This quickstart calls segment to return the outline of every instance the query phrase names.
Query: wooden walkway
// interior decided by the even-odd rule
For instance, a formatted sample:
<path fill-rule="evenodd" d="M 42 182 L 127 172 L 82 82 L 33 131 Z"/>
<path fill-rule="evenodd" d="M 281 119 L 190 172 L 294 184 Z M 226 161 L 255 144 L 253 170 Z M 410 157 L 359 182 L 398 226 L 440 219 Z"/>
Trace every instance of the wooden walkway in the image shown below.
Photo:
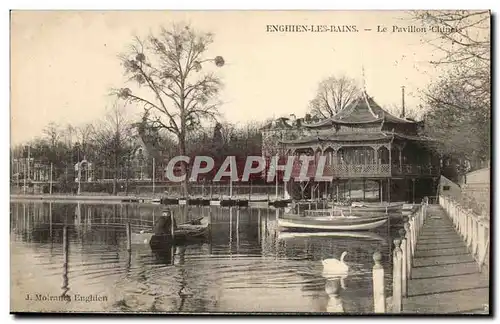
<path fill-rule="evenodd" d="M 417 242 L 413 264 L 411 279 L 408 283 L 408 297 L 403 300 L 403 313 L 448 314 L 488 314 L 489 294 L 489 283 L 488 270 L 484 270 L 483 274 L 479 272 L 478 265 L 467 251 L 466 246 L 459 234 L 455 230 L 452 223 L 441 206 L 437 205 L 429 205 L 427 217 Z"/>

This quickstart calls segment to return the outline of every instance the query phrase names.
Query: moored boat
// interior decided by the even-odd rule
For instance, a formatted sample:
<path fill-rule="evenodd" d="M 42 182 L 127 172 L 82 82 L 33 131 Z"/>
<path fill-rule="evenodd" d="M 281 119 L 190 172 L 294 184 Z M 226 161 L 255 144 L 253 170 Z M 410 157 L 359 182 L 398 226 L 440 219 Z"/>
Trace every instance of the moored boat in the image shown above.
<path fill-rule="evenodd" d="M 174 243 L 180 243 L 188 241 L 201 239 L 205 238 L 209 231 L 209 225 L 208 218 L 204 217 L 206 218 L 201 218 L 179 225 L 174 229 L 173 234 L 169 233 L 170 234 L 155 235 L 152 230 L 144 230 L 137 233 L 131 233 L 131 240 L 132 244 L 150 244 L 154 241 L 163 243 L 167 242 Z"/>
<path fill-rule="evenodd" d="M 373 232 L 367 231 L 332 231 L 320 232 L 316 231 L 314 232 L 280 232 L 277 238 L 280 240 L 288 240 L 302 238 L 314 238 L 318 237 L 335 238 L 347 238 L 362 239 L 380 241 L 385 241 L 386 239 L 379 235 Z"/>
<path fill-rule="evenodd" d="M 328 216 L 306 217 L 295 215 L 285 215 L 285 217 L 278 219 L 278 228 L 285 230 L 299 230 L 322 231 L 349 231 L 370 230 L 381 226 L 387 222 L 389 216 L 385 215 L 370 217 L 348 216 Z"/>
<path fill-rule="evenodd" d="M 381 204 L 379 203 L 363 203 L 355 202 L 348 206 L 342 205 L 334 205 L 329 207 L 331 208 L 341 210 L 349 214 L 366 213 L 392 213 L 401 212 L 403 208 L 404 202 L 390 203 Z"/>

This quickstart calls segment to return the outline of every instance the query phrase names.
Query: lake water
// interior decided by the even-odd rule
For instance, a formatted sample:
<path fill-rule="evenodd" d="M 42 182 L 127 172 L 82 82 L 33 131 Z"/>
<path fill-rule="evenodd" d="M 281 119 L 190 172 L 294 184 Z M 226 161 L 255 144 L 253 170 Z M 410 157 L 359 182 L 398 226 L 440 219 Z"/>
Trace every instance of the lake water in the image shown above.
<path fill-rule="evenodd" d="M 135 230 L 149 226 L 166 206 L 139 204 L 103 204 L 28 202 L 11 202 L 11 311 L 116 312 L 327 312 L 368 313 L 373 311 L 371 272 L 373 265 L 373 252 L 381 251 L 386 272 L 386 296 L 390 295 L 391 266 L 389 255 L 391 251 L 391 232 L 398 230 L 386 225 L 362 237 L 333 236 L 319 237 L 293 237 L 276 231 L 276 218 L 283 210 L 263 208 L 235 208 L 180 206 L 170 207 L 174 211 L 178 223 L 201 216 L 210 217 L 212 222 L 210 240 L 193 245 L 179 246 L 161 253 L 154 253 L 147 244 L 133 245 L 131 253 L 127 252 L 125 224 L 130 220 Z M 332 287 L 339 287 L 340 280 L 323 278 L 321 260 L 329 258 L 339 259 L 343 251 L 348 251 L 345 261 L 349 266 L 349 275 L 344 280 L 344 289 L 340 288 L 338 296 L 330 294 Z M 66 266 L 63 251 L 63 225 L 68 225 L 69 246 Z M 63 295 L 70 297 L 70 301 L 57 297 Z"/>

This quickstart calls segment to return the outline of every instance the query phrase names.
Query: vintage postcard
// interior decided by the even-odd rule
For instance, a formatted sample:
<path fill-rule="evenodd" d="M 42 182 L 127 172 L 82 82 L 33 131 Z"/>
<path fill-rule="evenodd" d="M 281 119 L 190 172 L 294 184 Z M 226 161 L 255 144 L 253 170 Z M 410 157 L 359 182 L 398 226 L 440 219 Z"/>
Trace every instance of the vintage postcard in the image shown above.
<path fill-rule="evenodd" d="M 490 314 L 491 11 L 487 10 L 325 11 L 12 11 L 10 15 L 11 61 L 10 228 L 10 309 L 12 313 L 249 314 Z"/>

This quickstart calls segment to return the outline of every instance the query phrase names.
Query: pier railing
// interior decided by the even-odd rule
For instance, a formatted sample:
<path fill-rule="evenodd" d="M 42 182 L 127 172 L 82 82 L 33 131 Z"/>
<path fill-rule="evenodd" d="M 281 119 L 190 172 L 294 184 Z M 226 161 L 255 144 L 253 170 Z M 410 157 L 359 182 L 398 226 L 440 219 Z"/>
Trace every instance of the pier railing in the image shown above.
<path fill-rule="evenodd" d="M 482 270 L 488 260 L 490 241 L 490 224 L 489 219 L 486 215 L 480 216 L 476 214 L 473 210 L 460 205 L 461 204 L 449 196 L 439 195 L 439 203 L 444 209 L 454 224 L 455 230 L 459 233 L 466 244 L 468 250 L 477 262 L 480 272 Z"/>
<path fill-rule="evenodd" d="M 417 241 L 427 215 L 428 198 L 425 198 L 420 205 L 418 205 L 411 215 L 405 217 L 403 227 L 399 232 L 400 238 L 394 239 L 394 247 L 392 257 L 393 264 L 392 287 L 392 297 L 388 303 L 385 297 L 384 280 L 384 269 L 381 263 L 381 254 L 377 251 L 373 257 L 375 263 L 373 267 L 373 286 L 374 308 L 374 313 L 384 313 L 388 312 L 395 313 L 400 313 L 402 310 L 403 298 L 407 297 L 408 293 L 408 282 L 411 277 L 413 263 L 412 262 L 416 247 Z"/>

